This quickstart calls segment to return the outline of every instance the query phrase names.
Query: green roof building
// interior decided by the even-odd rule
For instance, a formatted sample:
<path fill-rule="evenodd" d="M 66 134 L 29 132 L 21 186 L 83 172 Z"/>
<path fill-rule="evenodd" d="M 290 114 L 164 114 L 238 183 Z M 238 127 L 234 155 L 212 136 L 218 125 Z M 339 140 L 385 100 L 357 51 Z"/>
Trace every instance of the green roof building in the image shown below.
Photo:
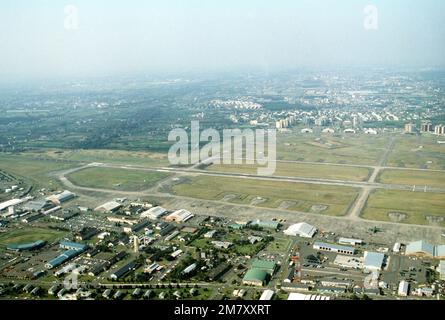
<path fill-rule="evenodd" d="M 251 268 L 254 269 L 258 269 L 264 271 L 270 275 L 273 275 L 276 269 L 276 264 L 274 261 L 270 261 L 266 260 L 255 259 L 252 264 Z"/>
<path fill-rule="evenodd" d="M 250 225 L 259 227 L 264 228 L 276 230 L 280 227 L 280 223 L 275 221 L 269 221 L 255 220 L 250 223 Z"/>
<path fill-rule="evenodd" d="M 253 269 L 248 270 L 243 278 L 243 284 L 247 285 L 262 286 L 267 282 L 269 278 L 269 274 L 266 271 L 258 269 L 253 268 Z"/>

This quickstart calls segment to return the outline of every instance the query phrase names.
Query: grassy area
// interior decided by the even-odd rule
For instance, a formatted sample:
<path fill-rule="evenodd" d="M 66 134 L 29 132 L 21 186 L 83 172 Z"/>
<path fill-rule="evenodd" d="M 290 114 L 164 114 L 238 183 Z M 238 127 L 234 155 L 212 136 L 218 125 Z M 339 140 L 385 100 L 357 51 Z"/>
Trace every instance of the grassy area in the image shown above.
<path fill-rule="evenodd" d="M 73 161 L 82 162 L 102 162 L 118 164 L 127 164 L 145 166 L 149 167 L 156 166 L 165 166 L 169 164 L 168 159 L 166 154 L 161 153 L 143 152 L 139 151 L 135 152 L 120 150 L 97 150 L 93 149 L 89 150 L 73 150 L 51 149 L 42 149 L 44 150 L 34 151 L 23 153 L 23 155 L 30 157 L 36 157 L 52 159 Z"/>
<path fill-rule="evenodd" d="M 64 236 L 65 233 L 60 231 L 50 229 L 36 228 L 24 228 L 22 229 L 18 229 L 14 230 L 4 233 L 0 233 L 0 245 L 5 246 L 11 244 L 19 244 L 33 242 L 39 240 L 43 240 L 48 242 L 52 242 Z"/>
<path fill-rule="evenodd" d="M 80 186 L 95 188 L 98 188 L 129 191 L 139 191 L 147 189 L 154 186 L 157 182 L 170 176 L 170 174 L 161 172 L 154 172 L 137 170 L 121 169 L 94 167 L 77 171 L 69 175 L 69 179 L 74 183 Z"/>
<path fill-rule="evenodd" d="M 292 240 L 281 238 L 275 238 L 274 241 L 270 242 L 264 251 L 269 252 L 287 252 L 287 250 L 291 241 Z"/>
<path fill-rule="evenodd" d="M 414 168 L 445 169 L 445 145 L 437 143 L 438 137 L 430 135 L 423 135 L 419 136 L 409 135 L 401 135 L 396 138 L 394 148 L 389 157 L 388 161 L 388 165 L 392 166 Z"/>
<path fill-rule="evenodd" d="M 246 179 L 200 176 L 185 181 L 172 187 L 172 192 L 179 195 L 202 199 L 213 200 L 222 200 L 230 202 L 249 205 L 254 204 L 261 207 L 276 208 L 291 210 L 317 213 L 340 216 L 346 214 L 348 207 L 357 194 L 357 190 L 349 187 L 327 186 L 299 183 Z M 286 206 L 282 207 L 285 201 Z"/>
<path fill-rule="evenodd" d="M 376 165 L 388 142 L 388 136 L 384 135 L 372 136 L 361 134 L 345 136 L 341 134 L 337 135 L 325 134 L 301 134 L 299 129 L 294 129 L 293 133 L 279 133 L 277 136 L 277 156 L 279 160 L 295 160 L 311 162 L 323 162 L 370 165 Z"/>
<path fill-rule="evenodd" d="M 0 153 L 0 169 L 5 171 L 17 177 L 22 178 L 32 184 L 37 186 L 46 187 L 60 188 L 61 184 L 57 180 L 49 176 L 49 172 L 71 168 L 78 165 L 71 163 L 58 162 L 53 160 L 41 160 L 31 159 L 28 157 L 22 155 L 8 154 Z"/>
<path fill-rule="evenodd" d="M 392 170 L 388 169 L 380 173 L 378 180 L 380 183 L 396 184 L 415 185 L 420 187 L 424 186 L 437 187 L 445 187 L 445 172 L 414 171 L 406 170 Z"/>
<path fill-rule="evenodd" d="M 433 225 L 445 226 L 445 198 L 444 194 L 438 193 L 431 193 L 391 190 L 378 190 L 371 194 L 363 214 L 364 218 L 372 220 L 390 221 L 401 222 L 410 224 Z"/>
<path fill-rule="evenodd" d="M 370 173 L 369 168 L 350 167 L 334 166 L 334 165 L 289 163 L 278 162 L 274 176 L 306 177 L 304 178 L 320 178 L 340 180 L 365 181 Z M 242 173 L 253 174 L 257 174 L 257 166 L 244 164 L 240 165 L 236 165 L 213 165 L 207 168 L 211 171 Z"/>

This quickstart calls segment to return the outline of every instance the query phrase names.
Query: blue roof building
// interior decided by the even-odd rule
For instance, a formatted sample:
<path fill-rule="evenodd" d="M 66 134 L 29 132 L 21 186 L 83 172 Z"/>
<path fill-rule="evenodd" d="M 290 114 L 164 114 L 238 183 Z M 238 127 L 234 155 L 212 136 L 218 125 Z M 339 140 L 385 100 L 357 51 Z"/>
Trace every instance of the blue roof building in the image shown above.
<path fill-rule="evenodd" d="M 30 250 L 34 250 L 43 247 L 46 243 L 46 241 L 40 240 L 30 243 L 18 244 L 11 244 L 7 246 L 8 251 L 9 250 L 16 251 Z"/>

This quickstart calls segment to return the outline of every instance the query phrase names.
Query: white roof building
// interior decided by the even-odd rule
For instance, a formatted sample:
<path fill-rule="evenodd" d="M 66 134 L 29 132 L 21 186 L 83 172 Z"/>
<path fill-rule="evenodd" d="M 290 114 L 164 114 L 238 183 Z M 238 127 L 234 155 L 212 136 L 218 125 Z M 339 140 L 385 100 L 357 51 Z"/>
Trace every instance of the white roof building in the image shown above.
<path fill-rule="evenodd" d="M 418 241 L 412 242 L 407 245 L 405 253 L 406 255 L 425 256 L 432 258 L 441 259 L 445 259 L 445 245 L 434 245 L 426 242 L 422 240 Z"/>
<path fill-rule="evenodd" d="M 123 205 L 120 203 L 115 201 L 112 201 L 105 203 L 95 209 L 95 211 L 110 212 L 112 212 L 120 208 Z"/>
<path fill-rule="evenodd" d="M 364 261 L 363 266 L 365 270 L 372 271 L 380 271 L 384 262 L 385 256 L 383 253 L 365 251 L 364 256 Z"/>
<path fill-rule="evenodd" d="M 0 211 L 2 211 L 12 206 L 14 206 L 22 203 L 26 201 L 25 199 L 14 199 L 10 200 L 0 203 Z"/>
<path fill-rule="evenodd" d="M 274 291 L 269 289 L 266 289 L 262 294 L 260 298 L 258 299 L 261 300 L 270 300 L 272 299 L 274 295 Z"/>
<path fill-rule="evenodd" d="M 400 281 L 398 289 L 398 295 L 401 296 L 408 296 L 409 288 L 409 283 L 407 281 L 403 280 L 401 281 Z"/>
<path fill-rule="evenodd" d="M 364 241 L 360 239 L 346 238 L 341 237 L 338 241 L 339 244 L 349 245 L 353 245 L 353 246 L 362 244 L 363 242 Z"/>
<path fill-rule="evenodd" d="M 194 217 L 194 214 L 193 214 L 188 211 L 184 209 L 180 209 L 172 213 L 165 218 L 166 220 L 167 221 L 184 222 Z"/>
<path fill-rule="evenodd" d="M 151 208 L 150 209 L 141 213 L 141 218 L 147 218 L 147 217 L 153 220 L 159 219 L 160 217 L 164 215 L 167 211 L 166 209 L 160 206 L 155 207 Z"/>
<path fill-rule="evenodd" d="M 285 231 L 284 229 L 284 234 L 292 236 L 298 236 L 306 238 L 312 238 L 316 232 L 317 230 L 315 227 L 304 222 L 300 223 L 299 223 L 289 226 Z"/>
<path fill-rule="evenodd" d="M 445 280 L 445 260 L 441 260 L 439 266 L 439 270 L 440 278 L 441 280 Z"/>
<path fill-rule="evenodd" d="M 59 205 L 69 200 L 73 199 L 76 195 L 73 193 L 67 190 L 64 191 L 58 194 L 52 195 L 46 198 L 47 201 L 50 201 L 57 205 Z"/>
<path fill-rule="evenodd" d="M 393 248 L 393 252 L 398 253 L 400 252 L 401 247 L 401 243 L 397 242 L 398 243 L 395 243 Z"/>
<path fill-rule="evenodd" d="M 305 294 L 293 292 L 291 293 L 290 293 L 287 300 L 325 300 L 329 300 L 332 299 L 328 296 L 313 295 L 309 294 Z"/>

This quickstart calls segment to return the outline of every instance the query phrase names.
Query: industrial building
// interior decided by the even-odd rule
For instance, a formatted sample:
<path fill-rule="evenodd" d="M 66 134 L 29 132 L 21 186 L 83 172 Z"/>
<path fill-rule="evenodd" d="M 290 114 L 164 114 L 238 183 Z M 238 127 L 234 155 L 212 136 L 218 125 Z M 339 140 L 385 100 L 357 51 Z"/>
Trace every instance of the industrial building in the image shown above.
<path fill-rule="evenodd" d="M 315 242 L 312 249 L 324 251 L 334 252 L 342 254 L 353 255 L 355 254 L 355 248 L 347 246 L 343 246 L 339 245 L 326 243 L 320 242 Z"/>
<path fill-rule="evenodd" d="M 148 218 L 152 220 L 156 220 L 166 214 L 167 210 L 164 208 L 160 206 L 155 207 L 151 208 L 150 209 L 141 213 L 141 218 Z"/>
<path fill-rule="evenodd" d="M 445 260 L 441 260 L 439 264 L 439 270 L 440 278 L 441 280 L 445 280 Z"/>
<path fill-rule="evenodd" d="M 41 240 L 37 240 L 37 241 L 31 243 L 19 244 L 9 244 L 7 247 L 8 250 L 14 251 L 18 251 L 33 250 L 38 249 L 42 247 L 46 244 L 46 241 Z"/>
<path fill-rule="evenodd" d="M 195 270 L 197 266 L 197 265 L 198 264 L 194 263 L 190 265 L 185 268 L 182 272 L 182 274 L 188 274 Z"/>
<path fill-rule="evenodd" d="M 363 240 L 359 239 L 347 238 L 340 237 L 342 238 L 339 238 L 338 243 L 344 245 L 350 245 L 352 246 L 361 245 L 363 244 Z"/>
<path fill-rule="evenodd" d="M 261 286 L 265 285 L 276 271 L 276 263 L 273 261 L 269 261 L 265 260 L 255 259 L 252 263 L 251 268 L 248 270 L 243 278 L 243 284 L 257 286 Z"/>
<path fill-rule="evenodd" d="M 249 226 L 257 226 L 261 228 L 276 230 L 280 227 L 280 223 L 275 221 L 268 221 L 257 220 L 250 222 Z"/>
<path fill-rule="evenodd" d="M 80 213 L 73 211 L 62 211 L 64 212 L 54 213 L 49 216 L 52 219 L 60 221 L 66 221 L 78 215 Z"/>
<path fill-rule="evenodd" d="M 15 206 L 22 203 L 26 201 L 26 199 L 13 199 L 11 200 L 10 200 L 0 203 L 0 212 L 6 209 L 7 209 L 12 206 Z M 7 212 L 6 214 L 3 214 L 4 217 L 8 216 Z"/>
<path fill-rule="evenodd" d="M 124 232 L 129 233 L 135 233 L 140 231 L 149 225 L 149 221 L 147 220 L 143 220 L 133 225 L 128 227 L 124 227 Z"/>
<path fill-rule="evenodd" d="M 262 294 L 260 298 L 258 299 L 261 300 L 272 300 L 272 299 L 274 295 L 275 294 L 273 290 L 267 289 L 262 293 Z"/>
<path fill-rule="evenodd" d="M 410 256 L 426 257 L 430 258 L 441 259 L 445 259 L 445 245 L 434 245 L 426 242 L 422 240 L 419 241 L 411 242 L 406 247 L 405 255 Z"/>
<path fill-rule="evenodd" d="M 45 266 L 48 269 L 52 269 L 59 266 L 68 261 L 79 255 L 82 251 L 78 250 L 68 250 L 63 253 L 55 258 L 47 262 Z"/>
<path fill-rule="evenodd" d="M 116 211 L 123 206 L 122 205 L 122 204 L 118 202 L 114 201 L 110 201 L 96 208 L 95 207 L 95 211 L 107 213 L 112 213 Z"/>
<path fill-rule="evenodd" d="M 190 219 L 194 217 L 194 214 L 193 214 L 188 211 L 184 209 L 179 209 L 181 210 L 176 210 L 176 211 L 168 215 L 165 219 L 167 221 L 173 222 L 171 221 L 180 222 L 185 222 Z"/>
<path fill-rule="evenodd" d="M 259 269 L 249 269 L 246 273 L 243 279 L 242 283 L 246 285 L 258 286 L 262 286 L 266 284 L 269 279 L 269 275 L 266 271 Z"/>
<path fill-rule="evenodd" d="M 364 254 L 364 262 L 363 264 L 364 270 L 369 271 L 378 271 L 382 270 L 382 267 L 384 263 L 385 257 L 386 256 L 382 253 L 365 251 Z"/>
<path fill-rule="evenodd" d="M 257 269 L 262 270 L 266 272 L 271 275 L 272 275 L 275 273 L 276 269 L 276 264 L 274 261 L 270 261 L 266 260 L 255 259 L 252 263 L 251 268 L 253 269 Z"/>
<path fill-rule="evenodd" d="M 332 299 L 328 296 L 315 295 L 292 292 L 293 293 L 290 293 L 287 300 L 301 300 L 299 301 L 306 300 L 328 300 Z"/>
<path fill-rule="evenodd" d="M 60 243 L 60 247 L 64 249 L 70 250 L 81 251 L 85 251 L 88 247 L 88 246 L 83 244 L 69 241 L 61 241 Z"/>
<path fill-rule="evenodd" d="M 110 277 L 112 280 L 116 280 L 120 279 L 132 271 L 136 270 L 137 266 L 138 266 L 136 262 L 134 261 L 132 261 L 116 271 L 112 274 L 111 273 Z"/>
<path fill-rule="evenodd" d="M 67 190 L 64 191 L 58 194 L 50 196 L 45 199 L 48 201 L 50 201 L 56 205 L 60 205 L 63 203 L 75 198 L 75 194 Z"/>
<path fill-rule="evenodd" d="M 284 234 L 292 236 L 298 236 L 306 238 L 312 238 L 315 234 L 317 230 L 315 227 L 304 222 L 302 222 L 289 226 L 285 231 L 284 229 Z"/>
<path fill-rule="evenodd" d="M 28 211 L 37 212 L 41 211 L 42 210 L 50 208 L 50 207 L 54 205 L 49 201 L 45 200 L 33 200 L 35 201 L 30 201 L 23 205 L 23 209 Z"/>
<path fill-rule="evenodd" d="M 49 261 L 45 265 L 47 269 L 51 269 L 61 265 L 62 264 L 81 254 L 83 252 L 88 248 L 88 246 L 80 243 L 66 241 L 62 241 L 61 243 L 60 241 L 60 247 L 68 250 L 63 253 L 55 258 Z"/>
<path fill-rule="evenodd" d="M 400 296 L 404 296 L 404 297 L 408 296 L 409 292 L 409 282 L 405 281 L 407 280 L 401 280 L 398 287 L 398 295 Z"/>
<path fill-rule="evenodd" d="M 76 236 L 76 239 L 79 240 L 88 240 L 92 238 L 92 237 L 96 235 L 100 232 L 98 229 L 91 227 L 85 227 L 81 229 Z"/>

